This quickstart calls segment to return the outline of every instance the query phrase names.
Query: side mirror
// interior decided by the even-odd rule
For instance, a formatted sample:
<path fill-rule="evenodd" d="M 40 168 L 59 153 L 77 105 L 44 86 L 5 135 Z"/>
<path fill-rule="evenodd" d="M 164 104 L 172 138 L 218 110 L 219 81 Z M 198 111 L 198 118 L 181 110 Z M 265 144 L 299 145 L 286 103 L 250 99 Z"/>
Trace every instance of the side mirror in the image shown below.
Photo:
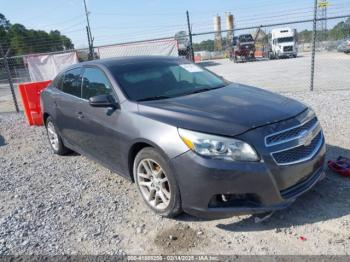
<path fill-rule="evenodd" d="M 115 109 L 119 107 L 118 103 L 115 100 L 112 95 L 100 95 L 96 96 L 90 97 L 89 102 L 90 106 L 95 107 L 110 107 L 115 108 Z"/>

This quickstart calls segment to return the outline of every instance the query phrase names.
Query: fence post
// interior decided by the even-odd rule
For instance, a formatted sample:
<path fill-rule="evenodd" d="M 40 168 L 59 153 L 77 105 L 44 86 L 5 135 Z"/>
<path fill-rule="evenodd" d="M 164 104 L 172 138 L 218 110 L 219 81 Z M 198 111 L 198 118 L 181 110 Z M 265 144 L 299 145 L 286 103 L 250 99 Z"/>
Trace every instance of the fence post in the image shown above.
<path fill-rule="evenodd" d="M 19 113 L 19 109 L 17 100 L 16 95 L 14 89 L 13 83 L 9 66 L 7 58 L 10 50 L 9 48 L 5 54 L 3 50 L 1 43 L 0 46 L 0 53 L 4 60 L 4 64 L 6 71 L 11 92 L 13 100 L 15 107 L 17 113 Z"/>
<path fill-rule="evenodd" d="M 313 31 L 312 48 L 311 66 L 311 76 L 310 87 L 310 91 L 313 91 L 314 85 L 314 80 L 315 62 L 315 51 L 316 45 L 315 47 L 316 41 L 317 29 L 316 24 L 317 26 L 317 10 L 318 0 L 315 0 L 314 3 L 314 12 L 313 27 Z"/>
<path fill-rule="evenodd" d="M 191 59 L 194 63 L 194 52 L 193 48 L 192 35 L 190 22 L 189 13 L 190 12 L 186 11 L 187 20 L 188 30 L 190 49 L 190 53 Z"/>

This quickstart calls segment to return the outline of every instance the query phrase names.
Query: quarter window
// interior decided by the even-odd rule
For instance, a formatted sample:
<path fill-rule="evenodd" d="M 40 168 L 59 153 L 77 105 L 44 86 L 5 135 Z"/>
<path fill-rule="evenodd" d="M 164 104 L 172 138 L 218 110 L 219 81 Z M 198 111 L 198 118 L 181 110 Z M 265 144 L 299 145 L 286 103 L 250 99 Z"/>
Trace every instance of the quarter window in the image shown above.
<path fill-rule="evenodd" d="M 94 68 L 86 68 L 83 74 L 83 79 L 82 98 L 87 99 L 94 96 L 101 95 L 109 94 L 112 92 L 112 88 L 110 83 L 106 76 L 100 69 Z"/>
<path fill-rule="evenodd" d="M 64 78 L 64 79 L 62 87 L 62 91 L 66 93 L 80 98 L 81 96 L 81 68 L 76 68 L 78 69 L 73 69 L 66 72 Z"/>

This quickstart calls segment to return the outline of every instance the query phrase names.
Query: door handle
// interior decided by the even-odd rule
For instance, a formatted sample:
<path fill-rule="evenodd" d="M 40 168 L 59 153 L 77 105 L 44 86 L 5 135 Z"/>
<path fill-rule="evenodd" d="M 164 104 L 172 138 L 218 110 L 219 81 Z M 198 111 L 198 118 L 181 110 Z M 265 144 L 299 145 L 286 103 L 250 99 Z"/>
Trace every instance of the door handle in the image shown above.
<path fill-rule="evenodd" d="M 83 113 L 82 112 L 78 112 L 77 115 L 77 116 L 79 119 L 83 119 L 84 117 Z"/>

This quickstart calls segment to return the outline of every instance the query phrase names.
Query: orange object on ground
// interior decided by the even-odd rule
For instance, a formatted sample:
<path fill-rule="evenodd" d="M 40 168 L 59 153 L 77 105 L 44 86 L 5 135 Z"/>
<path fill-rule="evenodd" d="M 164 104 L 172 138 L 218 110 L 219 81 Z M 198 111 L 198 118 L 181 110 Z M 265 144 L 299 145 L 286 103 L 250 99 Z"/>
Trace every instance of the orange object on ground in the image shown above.
<path fill-rule="evenodd" d="M 197 63 L 201 62 L 202 60 L 201 55 L 199 54 L 197 55 L 195 55 L 194 58 L 194 62 Z"/>
<path fill-rule="evenodd" d="M 51 82 L 51 80 L 48 81 L 38 82 L 36 82 L 19 84 L 19 90 L 21 97 L 25 115 L 28 123 L 30 126 L 35 125 L 39 125 L 37 126 L 43 125 L 42 115 L 40 103 L 40 94 L 41 90 L 45 89 Z"/>
<path fill-rule="evenodd" d="M 256 56 L 254 57 L 263 57 L 263 51 L 261 50 L 256 50 L 254 55 Z"/>

